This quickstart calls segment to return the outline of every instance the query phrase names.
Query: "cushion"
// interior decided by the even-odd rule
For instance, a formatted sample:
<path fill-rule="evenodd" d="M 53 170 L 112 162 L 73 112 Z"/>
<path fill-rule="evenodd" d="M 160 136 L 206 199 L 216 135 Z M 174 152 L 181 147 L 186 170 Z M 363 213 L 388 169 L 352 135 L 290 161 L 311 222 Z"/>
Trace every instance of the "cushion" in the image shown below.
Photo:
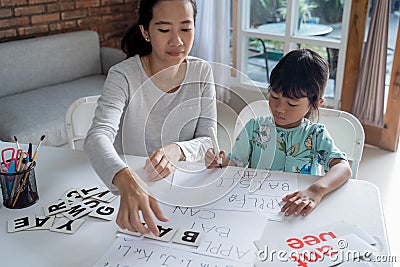
<path fill-rule="evenodd" d="M 17 95 L 13 95 L 0 98 L 0 136 L 3 141 L 14 142 L 14 134 L 20 143 L 27 143 L 31 142 L 36 144 L 40 141 L 40 137 L 45 134 L 46 138 L 42 145 L 55 146 L 61 146 L 67 143 L 66 133 L 64 123 L 65 114 L 69 106 L 77 99 L 84 96 L 96 95 L 101 94 L 106 75 L 94 75 L 69 82 L 42 88 L 21 93 Z"/>
<path fill-rule="evenodd" d="M 93 31 L 79 31 L 69 33 L 57 34 L 45 37 L 35 38 L 17 41 L 2 43 L 0 45 L 0 56 L 1 60 L 0 77 L 0 97 L 19 93 L 34 89 L 53 85 L 91 75 L 101 74 L 101 64 L 99 40 L 97 32 Z"/>

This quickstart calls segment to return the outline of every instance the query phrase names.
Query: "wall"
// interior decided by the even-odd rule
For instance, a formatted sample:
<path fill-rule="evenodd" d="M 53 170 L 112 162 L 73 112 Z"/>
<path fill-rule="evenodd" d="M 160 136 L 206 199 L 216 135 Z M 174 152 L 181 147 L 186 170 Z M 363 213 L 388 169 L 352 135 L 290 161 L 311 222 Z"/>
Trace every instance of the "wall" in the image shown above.
<path fill-rule="evenodd" d="M 49 35 L 64 32 L 83 30 L 89 29 L 97 31 L 99 34 L 101 46 L 115 47 L 119 49 L 120 43 L 120 39 L 126 27 L 134 22 L 137 17 L 135 13 L 139 0 L 0 0 L 0 42 L 4 42 L 16 40 Z"/>

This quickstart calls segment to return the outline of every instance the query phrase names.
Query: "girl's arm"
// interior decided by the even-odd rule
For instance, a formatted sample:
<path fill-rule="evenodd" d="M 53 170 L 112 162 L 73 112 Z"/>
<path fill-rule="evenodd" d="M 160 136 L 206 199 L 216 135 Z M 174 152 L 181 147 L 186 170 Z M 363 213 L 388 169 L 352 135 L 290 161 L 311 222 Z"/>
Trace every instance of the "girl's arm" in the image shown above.
<path fill-rule="evenodd" d="M 338 188 L 343 184 L 351 177 L 352 173 L 351 169 L 348 162 L 345 160 L 336 158 L 332 159 L 329 165 L 329 171 L 321 178 L 310 186 L 309 189 L 318 192 L 322 197 Z"/>
<path fill-rule="evenodd" d="M 286 217 L 293 213 L 296 215 L 301 214 L 304 216 L 308 215 L 321 201 L 324 196 L 338 188 L 346 182 L 351 176 L 352 172 L 348 162 L 345 160 L 339 158 L 331 159 L 329 171 L 321 178 L 309 186 L 307 189 L 295 192 L 284 197 L 282 200 L 286 202 L 280 211 L 285 212 Z"/>

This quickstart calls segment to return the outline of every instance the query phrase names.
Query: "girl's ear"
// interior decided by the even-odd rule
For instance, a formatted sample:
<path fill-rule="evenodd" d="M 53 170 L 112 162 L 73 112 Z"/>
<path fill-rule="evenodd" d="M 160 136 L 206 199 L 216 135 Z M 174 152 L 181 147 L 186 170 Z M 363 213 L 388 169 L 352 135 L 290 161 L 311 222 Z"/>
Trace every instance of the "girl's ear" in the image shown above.
<path fill-rule="evenodd" d="M 140 30 L 142 35 L 144 39 L 148 42 L 150 41 L 148 31 L 146 30 L 145 29 L 143 25 L 139 25 Z"/>
<path fill-rule="evenodd" d="M 317 108 L 318 106 L 318 108 L 322 106 L 325 101 L 323 98 L 320 98 L 318 101 Z"/>
<path fill-rule="evenodd" d="M 313 109 L 311 110 L 318 108 L 322 106 L 325 101 L 323 98 L 320 98 L 317 103 L 316 107 L 315 107 L 311 105 L 310 104 L 310 109 Z"/>

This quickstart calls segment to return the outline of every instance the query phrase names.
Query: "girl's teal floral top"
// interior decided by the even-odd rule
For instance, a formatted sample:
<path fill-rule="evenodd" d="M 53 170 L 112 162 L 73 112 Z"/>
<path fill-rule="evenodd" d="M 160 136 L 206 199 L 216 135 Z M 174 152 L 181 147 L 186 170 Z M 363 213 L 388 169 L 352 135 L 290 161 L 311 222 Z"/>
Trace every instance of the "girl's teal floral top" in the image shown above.
<path fill-rule="evenodd" d="M 345 153 L 341 152 L 334 144 L 334 142 L 323 124 L 314 123 L 305 118 L 300 126 L 288 129 L 275 126 L 272 120 L 272 116 L 252 118 L 238 136 L 233 147 L 232 152 L 228 154 L 228 158 L 234 161 L 237 166 L 247 166 L 251 168 L 279 170 L 289 172 L 322 175 L 320 165 L 326 173 L 329 169 L 329 164 L 332 159 L 337 158 L 347 160 Z"/>

